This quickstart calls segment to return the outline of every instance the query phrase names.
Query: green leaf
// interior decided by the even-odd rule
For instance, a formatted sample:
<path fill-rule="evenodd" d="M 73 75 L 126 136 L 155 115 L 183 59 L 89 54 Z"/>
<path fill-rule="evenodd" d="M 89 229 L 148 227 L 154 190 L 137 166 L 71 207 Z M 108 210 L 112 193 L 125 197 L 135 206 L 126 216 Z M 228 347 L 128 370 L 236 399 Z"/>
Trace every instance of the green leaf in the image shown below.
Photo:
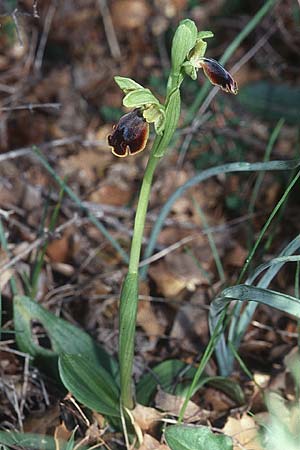
<path fill-rule="evenodd" d="M 149 89 L 147 89 L 143 88 L 143 89 L 134 90 L 129 92 L 124 98 L 123 100 L 123 104 L 125 107 L 132 108 L 137 108 L 142 107 L 148 105 L 155 104 L 159 105 L 159 102 Z"/>
<path fill-rule="evenodd" d="M 193 426 L 173 425 L 175 426 L 170 426 L 166 429 L 165 436 L 167 443 L 172 450 L 232 450 L 233 448 L 232 440 L 227 436 L 214 434 L 208 427 L 200 426 Z"/>
<path fill-rule="evenodd" d="M 211 303 L 209 314 L 209 323 L 211 332 L 213 332 L 221 314 L 231 301 L 252 302 L 263 304 L 300 318 L 300 299 L 271 290 L 243 284 L 244 285 L 237 285 L 226 289 L 216 298 Z M 228 373 L 227 361 L 226 356 L 228 359 L 228 351 L 225 343 L 224 336 L 222 336 L 216 348 L 217 356 L 219 363 L 221 362 L 221 373 L 224 374 Z"/>
<path fill-rule="evenodd" d="M 115 379 L 118 372 L 118 366 L 115 360 L 110 356 L 99 346 L 95 342 L 88 334 L 64 320 L 57 317 L 36 302 L 24 296 L 15 296 L 14 301 L 14 323 L 16 334 L 16 340 L 18 345 L 21 350 L 42 361 L 49 359 L 57 364 L 57 355 L 63 352 L 72 353 L 83 353 L 90 359 L 95 361 L 95 364 L 100 363 Z M 46 331 L 51 342 L 52 348 L 51 350 L 43 348 L 34 341 L 32 336 L 31 327 L 32 321 L 37 321 L 41 323 Z"/>
<path fill-rule="evenodd" d="M 16 448 L 40 450 L 56 450 L 57 448 L 56 444 L 53 438 L 49 436 L 30 433 L 21 433 L 13 431 L 0 431 L 0 443 L 9 446 L 13 446 L 10 448 Z M 67 450 L 67 443 L 59 440 L 59 450 Z M 81 450 L 87 449 L 87 447 L 81 447 Z"/>
<path fill-rule="evenodd" d="M 188 19 L 181 21 L 175 33 L 172 44 L 171 56 L 172 64 L 172 72 L 175 74 L 179 74 L 181 67 L 190 51 L 194 46 L 196 42 L 197 36 L 197 28 L 194 22 Z"/>
<path fill-rule="evenodd" d="M 156 391 L 158 386 L 165 391 L 170 393 L 174 393 L 174 387 L 182 378 L 190 380 L 195 372 L 194 368 L 179 360 L 166 360 L 156 366 L 148 373 L 142 376 L 137 385 L 136 390 L 137 402 L 144 405 L 149 405 L 151 399 Z"/>
<path fill-rule="evenodd" d="M 133 80 L 129 78 L 119 76 L 115 76 L 114 79 L 116 83 L 117 83 L 121 90 L 123 90 L 125 94 L 126 94 L 131 91 L 135 90 L 144 89 L 144 87 Z"/>
<path fill-rule="evenodd" d="M 73 431 L 70 438 L 69 438 L 66 450 L 74 450 L 75 436 L 75 434 L 78 428 L 78 424 L 73 430 Z"/>
<path fill-rule="evenodd" d="M 170 95 L 168 103 L 166 107 L 166 111 L 165 128 L 162 138 L 157 149 L 154 154 L 157 157 L 162 157 L 166 150 L 177 127 L 178 122 L 180 114 L 180 106 L 181 102 L 180 97 L 180 92 L 177 87 Z"/>
<path fill-rule="evenodd" d="M 138 273 L 128 273 L 124 281 L 122 288 L 120 302 L 119 336 L 119 350 L 120 372 L 122 399 L 123 404 L 127 406 L 133 406 L 132 401 L 133 397 L 132 386 L 132 372 L 134 353 L 134 340 L 136 324 L 136 320 L 138 301 Z"/>
<path fill-rule="evenodd" d="M 236 381 L 231 379 L 227 377 L 217 376 L 213 377 L 207 377 L 207 378 L 205 382 L 211 386 L 225 393 L 239 405 L 243 405 L 245 402 L 245 396 L 243 391 L 241 387 Z"/>
<path fill-rule="evenodd" d="M 196 372 L 196 368 L 185 363 L 179 360 L 166 360 L 156 366 L 148 373 L 142 376 L 136 388 L 136 395 L 138 403 L 148 406 L 152 398 L 156 392 L 158 386 L 163 390 L 171 394 L 179 395 L 185 397 Z M 211 377 L 205 375 L 200 378 L 191 395 L 193 395 L 206 384 L 208 384 L 225 393 L 239 405 L 244 404 L 245 400 L 243 391 L 237 382 L 228 378 L 217 376 Z"/>
<path fill-rule="evenodd" d="M 63 383 L 76 399 L 91 409 L 109 416 L 116 417 L 120 417 L 119 402 L 119 391 L 113 378 L 101 365 L 94 360 L 90 360 L 84 354 L 65 354 L 60 354 L 59 361 L 59 372 Z"/>
<path fill-rule="evenodd" d="M 293 315 L 298 318 L 300 318 L 300 299 L 279 292 L 243 284 L 245 285 L 237 285 L 226 289 L 211 303 L 210 316 L 214 322 L 226 306 L 226 304 L 234 300 L 241 301 L 252 301 L 269 306 L 289 314 Z"/>

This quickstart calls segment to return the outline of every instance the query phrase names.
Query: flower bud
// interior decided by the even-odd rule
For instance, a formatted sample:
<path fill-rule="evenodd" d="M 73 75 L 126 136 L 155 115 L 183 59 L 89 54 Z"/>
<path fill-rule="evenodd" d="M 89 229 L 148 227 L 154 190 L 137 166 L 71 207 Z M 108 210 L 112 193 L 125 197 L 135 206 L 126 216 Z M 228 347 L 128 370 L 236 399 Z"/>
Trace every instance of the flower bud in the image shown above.
<path fill-rule="evenodd" d="M 212 84 L 218 86 L 223 90 L 228 93 L 237 94 L 238 90 L 237 84 L 232 77 L 228 71 L 221 65 L 213 59 L 205 58 L 200 58 L 199 65 L 203 70 L 205 74 L 209 80 Z"/>
<path fill-rule="evenodd" d="M 141 151 L 145 148 L 149 134 L 149 125 L 144 118 L 141 109 L 137 108 L 121 117 L 117 125 L 113 127 L 113 131 L 111 135 L 108 136 L 108 143 L 112 148 L 112 153 L 119 157 L 124 157 L 129 154 L 132 155 Z"/>

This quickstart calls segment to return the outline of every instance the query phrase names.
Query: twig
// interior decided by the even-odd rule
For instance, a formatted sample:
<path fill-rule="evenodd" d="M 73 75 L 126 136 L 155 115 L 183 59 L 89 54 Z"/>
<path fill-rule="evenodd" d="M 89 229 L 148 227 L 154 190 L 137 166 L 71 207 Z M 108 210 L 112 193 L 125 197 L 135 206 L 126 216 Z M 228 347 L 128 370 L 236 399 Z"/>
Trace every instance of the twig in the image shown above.
<path fill-rule="evenodd" d="M 193 235 L 187 236 L 178 241 L 164 249 L 160 251 L 148 258 L 147 258 L 139 263 L 139 267 L 144 267 L 142 266 L 147 265 L 156 261 L 162 258 L 168 254 L 172 252 L 191 241 L 196 239 L 200 237 L 200 236 L 201 235 L 197 234 Z"/>
<path fill-rule="evenodd" d="M 143 267 L 144 266 L 152 263 L 162 258 L 173 251 L 189 242 L 198 238 L 202 235 L 206 235 L 215 232 L 225 232 L 228 228 L 236 226 L 245 221 L 248 221 L 253 215 L 248 213 L 247 215 L 237 218 L 225 224 L 209 227 L 205 229 L 201 229 L 198 234 L 189 235 L 185 237 L 173 244 L 156 253 L 145 259 L 140 262 L 139 267 Z"/>
<path fill-rule="evenodd" d="M 0 266 L 0 276 L 4 272 L 9 268 L 12 267 L 31 252 L 42 245 L 49 237 L 53 236 L 54 238 L 58 236 L 62 231 L 78 220 L 78 215 L 76 213 L 74 217 L 69 220 L 55 229 L 53 233 L 45 232 L 42 237 L 37 239 L 32 243 L 27 246 L 24 250 L 14 257 L 4 265 Z"/>
<path fill-rule="evenodd" d="M 72 190 L 58 175 L 41 152 L 36 146 L 34 149 L 36 155 L 43 166 L 50 174 L 61 188 L 63 188 L 66 193 L 72 200 L 87 216 L 90 222 L 94 224 L 96 227 L 109 242 L 120 255 L 124 262 L 128 262 L 128 255 L 115 238 L 109 233 L 104 225 L 89 211 L 83 207 L 81 199 L 75 194 Z"/>
<path fill-rule="evenodd" d="M 109 9 L 106 0 L 98 0 L 98 2 L 101 14 L 103 19 L 104 27 L 107 39 L 111 54 L 114 59 L 120 59 L 121 55 L 121 53 L 119 45 L 114 28 Z"/>
<path fill-rule="evenodd" d="M 20 411 L 22 416 L 23 416 L 23 412 L 26 400 L 26 396 L 28 385 L 29 371 L 29 367 L 30 355 L 27 355 L 24 362 L 24 379 L 21 394 Z"/>
<path fill-rule="evenodd" d="M 51 3 L 47 12 L 46 18 L 45 20 L 43 32 L 37 52 L 36 57 L 34 64 L 34 72 L 39 73 L 41 69 L 43 61 L 43 58 L 47 41 L 52 22 L 56 9 L 56 4 Z"/>
<path fill-rule="evenodd" d="M 81 136 L 71 136 L 73 137 L 68 137 L 47 142 L 43 143 L 38 146 L 43 150 L 45 150 L 60 146 L 77 142 L 81 142 L 82 139 Z M 6 160 L 10 159 L 14 159 L 22 156 L 26 156 L 31 155 L 29 156 L 35 157 L 35 155 L 32 151 L 32 146 L 28 146 L 30 147 L 26 147 L 14 150 L 1 154 L 0 155 L 0 163 Z"/>
<path fill-rule="evenodd" d="M 27 358 L 32 359 L 34 358 L 27 353 L 22 352 L 8 347 L 4 347 L 0 349 L 2 350 L 0 351 L 5 352 L 15 354 L 18 356 L 24 357 L 25 359 Z"/>
<path fill-rule="evenodd" d="M 33 111 L 34 109 L 51 108 L 55 109 L 59 109 L 61 108 L 61 104 L 59 103 L 48 103 L 40 104 L 30 103 L 27 105 L 20 105 L 9 107 L 4 107 L 0 108 L 0 111 L 6 112 L 9 111 L 20 110 L 24 110 L 29 109 L 27 110 Z"/>
<path fill-rule="evenodd" d="M 40 17 L 38 11 L 38 0 L 33 0 L 33 4 L 32 6 L 33 12 L 33 16 L 34 18 L 38 18 Z"/>
<path fill-rule="evenodd" d="M 14 22 L 16 29 L 16 31 L 20 46 L 23 47 L 23 42 L 20 31 L 19 26 L 17 15 L 18 11 L 17 7 L 11 14 L 11 16 Z"/>
<path fill-rule="evenodd" d="M 8 220 L 9 216 L 12 214 L 14 214 L 14 211 L 11 210 L 7 211 L 0 208 L 0 216 L 3 216 L 4 218 L 4 219 Z"/>
<path fill-rule="evenodd" d="M 13 87 L 0 83 L 0 91 L 4 92 L 8 94 L 14 94 L 16 92 L 16 88 L 14 87 Z"/>

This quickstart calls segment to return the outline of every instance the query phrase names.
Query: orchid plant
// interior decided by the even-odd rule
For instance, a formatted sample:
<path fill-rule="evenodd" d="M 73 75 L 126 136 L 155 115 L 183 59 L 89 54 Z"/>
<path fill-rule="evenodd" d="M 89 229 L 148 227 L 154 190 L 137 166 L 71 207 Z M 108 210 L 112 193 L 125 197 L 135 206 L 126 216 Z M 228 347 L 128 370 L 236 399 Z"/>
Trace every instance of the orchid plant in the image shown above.
<path fill-rule="evenodd" d="M 119 355 L 121 390 L 121 406 L 128 410 L 133 409 L 135 404 L 132 380 L 136 320 L 138 300 L 139 266 L 143 234 L 153 175 L 158 163 L 164 155 L 177 127 L 181 109 L 180 88 L 185 76 L 190 76 L 194 81 L 197 77 L 200 68 L 212 84 L 218 86 L 227 93 L 237 94 L 238 90 L 236 83 L 228 71 L 216 61 L 205 57 L 207 45 L 206 39 L 213 37 L 213 33 L 209 31 L 198 31 L 194 21 L 187 19 L 181 22 L 174 35 L 171 52 L 171 69 L 167 84 L 165 104 L 161 103 L 151 91 L 129 78 L 116 76 L 115 81 L 124 93 L 123 105 L 133 110 L 121 117 L 107 141 L 112 149 L 113 154 L 119 157 L 136 154 L 145 149 L 149 134 L 149 124 L 153 123 L 156 134 L 144 175 L 136 211 L 133 236 L 131 246 L 128 272 L 123 283 L 120 302 L 119 343 Z"/>

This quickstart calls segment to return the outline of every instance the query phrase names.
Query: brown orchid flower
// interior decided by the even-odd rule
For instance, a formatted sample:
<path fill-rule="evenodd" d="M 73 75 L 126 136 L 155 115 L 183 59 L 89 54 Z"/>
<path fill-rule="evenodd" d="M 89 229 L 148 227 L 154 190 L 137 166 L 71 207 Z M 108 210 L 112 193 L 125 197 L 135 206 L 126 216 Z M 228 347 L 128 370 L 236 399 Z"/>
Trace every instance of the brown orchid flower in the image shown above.
<path fill-rule="evenodd" d="M 132 111 L 122 116 L 117 125 L 114 125 L 112 134 L 108 136 L 108 143 L 111 147 L 114 155 L 119 157 L 123 157 L 136 154 L 143 150 L 146 146 L 149 134 L 149 125 L 144 118 L 140 108 L 137 108 Z"/>
<path fill-rule="evenodd" d="M 223 66 L 213 59 L 202 57 L 199 63 L 200 66 L 211 83 L 219 87 L 223 90 L 228 93 L 237 94 L 238 92 L 238 88 L 237 84 L 234 80 L 230 74 Z"/>

